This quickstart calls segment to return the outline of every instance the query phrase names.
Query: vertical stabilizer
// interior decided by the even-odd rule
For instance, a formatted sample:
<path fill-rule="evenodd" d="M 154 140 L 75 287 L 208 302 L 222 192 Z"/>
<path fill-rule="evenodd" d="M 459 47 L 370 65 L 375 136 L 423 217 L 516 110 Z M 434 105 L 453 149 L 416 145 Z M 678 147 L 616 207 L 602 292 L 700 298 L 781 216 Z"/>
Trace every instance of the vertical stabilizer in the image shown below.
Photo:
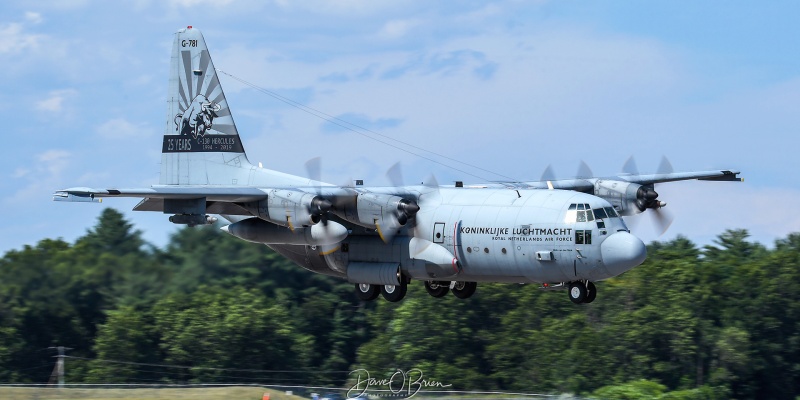
<path fill-rule="evenodd" d="M 175 33 L 170 70 L 167 118 L 162 147 L 162 158 L 160 183 L 166 185 L 238 185 L 247 184 L 247 178 L 253 166 L 248 161 L 215 69 L 201 32 L 190 26 Z"/>

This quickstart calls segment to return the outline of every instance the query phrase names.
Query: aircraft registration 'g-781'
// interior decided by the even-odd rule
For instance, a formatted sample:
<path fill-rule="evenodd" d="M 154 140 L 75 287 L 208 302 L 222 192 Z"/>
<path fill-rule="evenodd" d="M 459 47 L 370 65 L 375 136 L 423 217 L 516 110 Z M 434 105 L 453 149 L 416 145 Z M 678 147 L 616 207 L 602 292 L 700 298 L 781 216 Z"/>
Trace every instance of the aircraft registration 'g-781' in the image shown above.
<path fill-rule="evenodd" d="M 430 296 L 441 297 L 452 291 L 458 298 L 468 298 L 474 293 L 478 282 L 539 283 L 544 288 L 564 288 L 574 303 L 590 303 L 596 298 L 595 282 L 617 276 L 641 264 L 646 258 L 645 244 L 630 232 L 622 217 L 664 207 L 653 187 L 657 183 L 684 180 L 740 181 L 737 171 L 724 170 L 647 174 L 629 173 L 611 177 L 500 183 L 447 187 L 435 184 L 391 187 L 337 186 L 256 166 L 249 162 L 202 35 L 190 26 L 175 33 L 169 81 L 168 116 L 162 144 L 160 183 L 149 188 L 124 189 L 69 188 L 55 192 L 54 201 L 96 202 L 106 197 L 142 197 L 133 210 L 164 212 L 174 224 L 201 225 L 216 222 L 215 213 L 232 223 L 221 229 L 238 238 L 266 245 L 309 271 L 345 279 L 354 284 L 359 299 L 374 300 L 380 293 L 388 302 L 403 300 L 410 281 L 421 280 Z"/>

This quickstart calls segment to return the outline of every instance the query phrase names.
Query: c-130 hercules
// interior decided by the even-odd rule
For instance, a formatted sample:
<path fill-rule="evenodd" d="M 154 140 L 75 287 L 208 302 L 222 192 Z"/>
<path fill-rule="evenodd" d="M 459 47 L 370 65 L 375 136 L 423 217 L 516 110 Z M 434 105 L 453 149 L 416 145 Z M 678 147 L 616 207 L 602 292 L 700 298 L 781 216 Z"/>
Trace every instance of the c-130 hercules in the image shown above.
<path fill-rule="evenodd" d="M 737 171 L 723 170 L 650 174 L 623 174 L 615 177 L 486 184 L 450 187 L 431 185 L 383 187 L 342 187 L 255 166 L 247 158 L 201 32 L 190 26 L 175 33 L 171 64 L 167 123 L 163 139 L 160 183 L 149 188 L 115 189 L 71 188 L 55 192 L 54 201 L 97 202 L 106 197 L 133 197 L 144 198 L 133 210 L 164 212 L 172 223 L 194 226 L 214 223 L 216 213 L 232 223 L 221 229 L 243 240 L 265 244 L 307 270 L 354 282 L 356 295 L 364 301 L 374 300 L 379 294 L 392 303 L 403 299 L 410 281 L 421 280 L 432 297 L 443 297 L 450 291 L 459 298 L 468 298 L 474 293 L 478 282 L 539 283 L 542 288 L 564 288 L 574 303 L 591 303 L 597 294 L 594 282 L 617 276 L 641 264 L 646 258 L 645 244 L 631 233 L 621 217 L 664 207 L 653 187 L 655 183 L 685 180 L 741 181 Z"/>

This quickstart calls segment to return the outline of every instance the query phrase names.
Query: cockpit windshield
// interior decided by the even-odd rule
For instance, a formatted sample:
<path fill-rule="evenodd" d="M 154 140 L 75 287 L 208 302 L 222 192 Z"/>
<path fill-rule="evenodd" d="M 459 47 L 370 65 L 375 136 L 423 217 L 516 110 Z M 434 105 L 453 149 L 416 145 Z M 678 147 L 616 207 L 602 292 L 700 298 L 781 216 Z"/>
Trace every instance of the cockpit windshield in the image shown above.
<path fill-rule="evenodd" d="M 569 207 L 565 217 L 565 223 L 588 222 L 595 221 L 595 219 L 600 220 L 611 218 L 618 218 L 619 216 L 613 207 L 601 207 L 592 209 L 589 204 L 577 204 L 573 203 Z"/>

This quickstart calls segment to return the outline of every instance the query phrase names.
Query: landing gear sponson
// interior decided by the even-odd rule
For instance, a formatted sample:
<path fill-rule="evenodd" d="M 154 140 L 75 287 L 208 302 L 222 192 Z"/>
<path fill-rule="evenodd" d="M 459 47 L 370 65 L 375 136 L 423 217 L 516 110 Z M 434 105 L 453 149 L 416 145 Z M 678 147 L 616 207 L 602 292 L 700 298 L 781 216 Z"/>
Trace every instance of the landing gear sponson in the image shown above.
<path fill-rule="evenodd" d="M 408 283 L 402 279 L 399 285 L 378 285 L 362 283 L 355 284 L 356 295 L 360 300 L 369 301 L 375 300 L 379 294 L 383 296 L 385 300 L 392 302 L 397 302 L 403 299 L 407 292 L 407 287 Z M 443 281 L 424 281 L 425 290 L 432 296 L 438 298 L 444 297 L 447 293 L 452 291 L 453 295 L 461 299 L 465 299 L 470 297 L 475 293 L 477 286 L 477 282 Z"/>

